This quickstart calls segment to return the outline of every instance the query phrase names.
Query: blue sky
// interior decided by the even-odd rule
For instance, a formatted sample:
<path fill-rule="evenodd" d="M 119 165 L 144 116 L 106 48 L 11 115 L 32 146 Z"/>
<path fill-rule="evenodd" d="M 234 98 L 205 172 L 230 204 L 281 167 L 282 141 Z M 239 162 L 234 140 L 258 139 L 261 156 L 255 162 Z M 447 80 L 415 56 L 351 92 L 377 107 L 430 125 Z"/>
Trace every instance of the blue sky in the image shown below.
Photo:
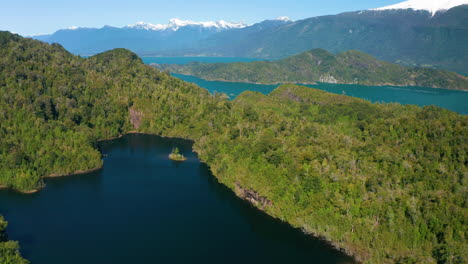
<path fill-rule="evenodd" d="M 227 21 L 253 23 L 282 16 L 287 16 L 294 20 L 323 15 L 374 8 L 402 2 L 402 0 L 257 0 L 145 0 L 11 0 L 5 0 L 0 6 L 1 13 L 0 20 L 0 30 L 7 30 L 24 35 L 51 33 L 59 29 L 72 26 L 91 27 L 101 27 L 105 25 L 118 26 L 133 24 L 138 21 L 143 21 L 155 24 L 159 23 L 166 24 L 170 18 L 178 18 L 186 20 L 206 21 L 223 19 Z"/>

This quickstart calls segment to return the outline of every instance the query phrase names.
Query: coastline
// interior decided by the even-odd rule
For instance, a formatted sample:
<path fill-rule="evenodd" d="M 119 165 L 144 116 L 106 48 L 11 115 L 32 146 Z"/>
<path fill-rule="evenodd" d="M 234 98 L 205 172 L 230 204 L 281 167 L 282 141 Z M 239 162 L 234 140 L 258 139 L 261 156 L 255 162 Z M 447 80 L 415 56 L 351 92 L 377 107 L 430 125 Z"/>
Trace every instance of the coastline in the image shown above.
<path fill-rule="evenodd" d="M 62 174 L 54 173 L 40 177 L 41 179 L 54 178 L 66 177 L 70 176 L 74 176 L 88 173 L 100 170 L 103 168 L 103 164 L 98 167 L 86 170 L 80 170 L 70 173 L 66 174 Z M 40 191 L 45 187 L 43 186 L 39 188 L 28 190 L 21 190 L 4 185 L 0 185 L 0 189 L 7 189 L 12 190 L 19 193 L 26 194 L 32 194 L 36 193 Z"/>
<path fill-rule="evenodd" d="M 203 163 L 207 165 L 211 173 L 218 183 L 227 187 L 235 195 L 260 211 L 277 220 L 287 224 L 293 228 L 299 229 L 306 235 L 311 236 L 324 242 L 333 248 L 344 253 L 353 259 L 354 263 L 360 263 L 364 260 L 357 255 L 345 247 L 317 233 L 312 230 L 308 230 L 303 227 L 281 219 L 277 216 L 273 215 L 265 209 L 272 204 L 269 200 L 270 205 L 266 206 L 261 206 L 264 202 L 258 203 L 257 200 L 243 194 L 239 189 L 245 189 L 242 186 L 238 185 L 234 189 L 225 184 L 220 181 L 220 176 L 215 174 L 211 169 L 211 165 L 201 158 L 197 149 L 192 147 L 192 151 L 196 153 L 199 160 Z M 158 135 L 153 133 L 133 131 L 129 131 L 116 137 L 100 140 L 98 142 L 108 141 L 121 138 L 126 135 L 135 134 L 157 136 L 164 138 L 169 138 L 187 140 L 194 144 L 196 141 L 190 138 L 171 136 Z M 42 179 L 75 176 L 92 172 L 97 171 L 103 168 L 103 163 L 98 167 L 86 170 L 80 170 L 73 173 L 65 174 L 52 174 L 41 177 Z M 0 189 L 9 189 L 24 194 L 33 194 L 41 191 L 43 187 L 36 189 L 26 191 L 22 191 L 2 185 L 0 185 Z M 256 193 L 256 190 L 248 190 L 255 193 Z"/>
<path fill-rule="evenodd" d="M 261 85 L 280 85 L 285 84 L 308 85 L 318 85 L 321 83 L 327 84 L 350 85 L 357 85 L 366 86 L 373 87 L 371 86 L 380 87 L 388 86 L 397 87 L 412 87 L 421 88 L 440 89 L 454 91 L 459 91 L 468 92 L 468 89 L 458 89 L 442 87 L 434 86 L 420 86 L 412 84 L 397 84 L 391 83 L 369 84 L 353 83 L 339 82 L 335 83 L 325 82 L 288 82 L 268 83 L 264 83 L 244 81 L 237 81 L 221 79 L 215 78 L 216 79 L 207 78 L 203 78 L 199 76 L 187 74 L 179 73 L 175 73 L 178 74 L 187 76 L 191 76 L 207 81 L 214 81 L 232 83 L 241 83 Z"/>
<path fill-rule="evenodd" d="M 193 151 L 197 154 L 197 158 L 203 163 L 207 165 L 211 173 L 218 183 L 221 184 L 230 190 L 235 196 L 244 201 L 261 212 L 276 220 L 286 224 L 296 229 L 300 229 L 302 233 L 306 235 L 322 241 L 329 245 L 331 247 L 345 254 L 353 259 L 353 263 L 357 264 L 365 261 L 361 257 L 356 254 L 337 242 L 335 242 L 320 234 L 312 230 L 308 230 L 304 227 L 299 225 L 295 225 L 291 222 L 283 220 L 267 211 L 266 208 L 274 204 L 265 197 L 259 196 L 256 190 L 249 190 L 245 188 L 238 183 L 235 184 L 234 188 L 232 188 L 226 184 L 220 181 L 221 176 L 214 173 L 211 168 L 210 164 L 208 163 L 199 156 L 199 151 L 194 148 Z M 258 197 L 252 199 L 252 195 L 246 195 L 245 192 L 251 192 L 255 193 Z M 184 139 L 189 141 L 196 142 L 194 140 L 188 139 Z"/>
<path fill-rule="evenodd" d="M 32 194 L 36 193 L 40 191 L 40 189 L 34 189 L 26 191 L 19 190 L 14 188 L 3 185 L 0 185 L 0 190 L 2 189 L 6 189 L 14 191 L 19 193 L 26 194 Z"/>
<path fill-rule="evenodd" d="M 44 179 L 49 178 L 57 178 L 71 176 L 79 175 L 88 173 L 100 170 L 103 168 L 103 165 L 101 165 L 99 166 L 91 169 L 85 170 L 79 170 L 71 173 L 65 174 L 52 173 L 52 174 L 45 176 L 41 177 Z"/>

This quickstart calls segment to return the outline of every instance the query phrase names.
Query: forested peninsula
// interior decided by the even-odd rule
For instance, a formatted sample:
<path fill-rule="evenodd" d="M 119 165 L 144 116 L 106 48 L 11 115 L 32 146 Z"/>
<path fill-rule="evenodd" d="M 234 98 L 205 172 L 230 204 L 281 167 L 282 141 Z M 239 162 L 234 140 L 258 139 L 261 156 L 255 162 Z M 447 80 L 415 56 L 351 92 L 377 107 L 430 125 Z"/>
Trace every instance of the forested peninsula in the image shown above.
<path fill-rule="evenodd" d="M 120 136 L 130 131 L 191 139 L 200 159 L 208 164 L 218 180 L 268 214 L 316 236 L 321 237 L 364 263 L 466 263 L 466 225 L 468 212 L 466 206 L 468 117 L 434 106 L 423 107 L 394 104 L 373 104 L 364 100 L 289 84 L 280 86 L 268 96 L 253 92 L 245 92 L 230 102 L 195 85 L 184 82 L 145 64 L 132 52 L 122 49 L 113 50 L 86 59 L 70 54 L 59 45 L 50 45 L 6 32 L 0 32 L 0 185 L 22 191 L 31 191 L 45 186 L 42 177 L 53 175 L 66 175 L 100 167 L 102 163 L 97 141 Z M 26 263 L 18 257 L 15 242 L 0 242 L 1 257 L 10 263 Z M 2 218 L 0 225 L 2 235 L 5 223 Z"/>
<path fill-rule="evenodd" d="M 468 90 L 468 77 L 456 73 L 428 68 L 407 67 L 379 60 L 365 53 L 354 50 L 339 53 L 335 55 L 323 49 L 315 49 L 290 57 L 275 61 L 264 61 L 229 63 L 216 63 L 212 64 L 195 62 L 186 65 L 154 64 L 159 69 L 181 74 L 191 75 L 208 80 L 265 84 L 295 83 L 308 84 L 313 84 L 317 82 L 329 83 L 370 85 L 417 86 L 435 88 L 441 88 L 461 90 Z"/>

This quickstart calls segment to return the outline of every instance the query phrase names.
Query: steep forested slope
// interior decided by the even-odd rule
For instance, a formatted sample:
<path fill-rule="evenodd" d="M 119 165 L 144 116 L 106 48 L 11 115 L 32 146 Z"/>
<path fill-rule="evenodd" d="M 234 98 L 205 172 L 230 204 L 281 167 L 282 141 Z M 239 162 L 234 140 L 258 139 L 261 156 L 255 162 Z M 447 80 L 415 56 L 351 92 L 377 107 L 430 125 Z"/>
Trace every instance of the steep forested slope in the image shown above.
<path fill-rule="evenodd" d="M 151 67 L 144 65 L 136 55 L 126 50 L 118 49 L 86 59 L 71 55 L 59 45 L 50 45 L 2 32 L 0 51 L 0 87 L 2 91 L 0 102 L 0 184 L 22 190 L 30 190 L 41 186 L 40 176 L 68 174 L 101 166 L 100 154 L 95 147 L 96 141 L 117 136 L 132 129 L 128 116 L 131 108 L 143 103 L 157 107 L 170 112 L 186 107 L 187 111 L 181 111 L 177 116 L 167 113 L 163 119 L 163 127 L 168 128 L 176 125 L 178 119 L 189 116 L 197 111 L 189 111 L 198 104 L 188 107 L 184 104 L 206 100 L 207 105 L 212 99 L 208 92 L 161 73 Z"/>
<path fill-rule="evenodd" d="M 308 232 L 324 238 L 365 263 L 466 263 L 466 194 L 468 118 L 438 107 L 403 106 L 396 104 L 373 104 L 368 101 L 293 85 L 283 85 L 268 96 L 246 91 L 233 101 L 227 101 L 200 88 L 172 77 L 142 63 L 136 55 L 126 50 L 118 49 L 85 59 L 71 55 L 58 45 L 50 45 L 2 32 L 0 38 L 0 184 L 23 191 L 39 188 L 43 185 L 41 177 L 53 174 L 67 174 L 100 166 L 102 162 L 95 145 L 98 140 L 117 136 L 132 131 L 193 139 L 198 156 L 209 165 L 219 181 L 266 212 Z M 2 250 L 9 247 L 16 253 L 14 244 L 2 244 Z"/>

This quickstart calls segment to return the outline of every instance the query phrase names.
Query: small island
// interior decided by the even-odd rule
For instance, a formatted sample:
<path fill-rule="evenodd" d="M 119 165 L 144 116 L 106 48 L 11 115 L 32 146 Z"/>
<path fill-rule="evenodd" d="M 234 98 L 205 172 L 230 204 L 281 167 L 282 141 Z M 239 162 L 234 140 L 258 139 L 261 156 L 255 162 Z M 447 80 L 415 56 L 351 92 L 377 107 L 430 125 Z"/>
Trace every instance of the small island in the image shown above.
<path fill-rule="evenodd" d="M 176 161 L 184 161 L 187 159 L 181 154 L 180 154 L 179 150 L 176 146 L 172 151 L 170 155 L 169 156 L 170 159 Z"/>

